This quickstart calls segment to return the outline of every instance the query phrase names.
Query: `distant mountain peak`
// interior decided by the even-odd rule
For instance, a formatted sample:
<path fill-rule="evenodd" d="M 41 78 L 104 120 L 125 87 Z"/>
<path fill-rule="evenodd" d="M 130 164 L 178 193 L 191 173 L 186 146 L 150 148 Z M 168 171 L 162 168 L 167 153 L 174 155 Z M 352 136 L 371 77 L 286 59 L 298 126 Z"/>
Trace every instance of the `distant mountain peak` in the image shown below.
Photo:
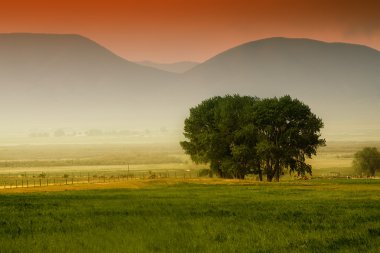
<path fill-rule="evenodd" d="M 138 69 L 139 71 L 154 72 L 163 72 L 153 68 L 145 67 L 127 60 L 123 58 L 96 42 L 84 36 L 76 34 L 55 34 L 33 33 L 5 33 L 0 35 L 0 66 L 8 66 L 14 68 L 18 65 L 21 69 L 32 70 L 41 66 L 51 67 L 55 64 L 60 64 L 61 68 L 76 69 L 78 64 L 82 67 L 87 64 L 90 67 L 97 64 L 100 69 L 102 65 L 104 70 L 111 69 L 116 69 L 125 68 L 125 73 L 128 73 L 130 69 Z"/>
<path fill-rule="evenodd" d="M 224 51 L 209 59 L 203 63 L 196 66 L 188 71 L 188 73 L 193 73 L 212 66 L 212 65 L 219 70 L 223 61 L 225 65 L 229 65 L 232 70 L 236 62 L 243 64 L 249 64 L 253 62 L 264 64 L 269 61 L 276 62 L 284 60 L 285 61 L 293 61 L 301 58 L 312 60 L 315 58 L 327 57 L 325 59 L 332 57 L 346 59 L 349 57 L 352 61 L 356 57 L 363 57 L 376 58 L 380 54 L 377 50 L 364 45 L 339 42 L 328 42 L 312 39 L 302 38 L 272 37 L 253 41 L 247 42 Z"/>

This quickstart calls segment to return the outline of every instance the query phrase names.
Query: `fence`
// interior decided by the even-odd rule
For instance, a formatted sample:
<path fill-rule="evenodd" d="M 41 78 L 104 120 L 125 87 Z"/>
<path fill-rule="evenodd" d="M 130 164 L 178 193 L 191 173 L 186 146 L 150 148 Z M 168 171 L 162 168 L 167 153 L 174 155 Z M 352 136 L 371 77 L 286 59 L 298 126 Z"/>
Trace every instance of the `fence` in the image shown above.
<path fill-rule="evenodd" d="M 98 171 L 93 173 L 73 172 L 53 173 L 49 174 L 44 172 L 32 173 L 33 172 L 18 174 L 0 174 L 0 189 L 39 187 L 56 186 L 79 184 L 85 184 L 108 183 L 135 180 L 160 179 L 161 178 L 178 178 L 187 179 L 200 177 L 198 171 L 182 170 L 177 170 L 173 171 L 135 171 L 124 173 L 120 172 Z"/>

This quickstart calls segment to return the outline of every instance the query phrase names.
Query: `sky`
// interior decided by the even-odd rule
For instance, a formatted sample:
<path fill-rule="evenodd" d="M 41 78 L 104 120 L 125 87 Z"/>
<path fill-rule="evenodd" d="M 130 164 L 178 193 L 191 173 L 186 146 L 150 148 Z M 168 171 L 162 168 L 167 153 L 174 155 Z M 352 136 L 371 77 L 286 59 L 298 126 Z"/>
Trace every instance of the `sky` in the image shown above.
<path fill-rule="evenodd" d="M 166 63 L 181 61 L 194 61 L 201 62 L 225 50 L 246 42 L 271 37 L 309 38 L 326 41 L 363 44 L 380 50 L 380 0 L 235 0 L 53 0 L 0 0 L 0 33 L 14 33 L 18 32 L 39 33 L 79 34 L 94 40 L 122 57 L 132 61 L 150 61 Z"/>

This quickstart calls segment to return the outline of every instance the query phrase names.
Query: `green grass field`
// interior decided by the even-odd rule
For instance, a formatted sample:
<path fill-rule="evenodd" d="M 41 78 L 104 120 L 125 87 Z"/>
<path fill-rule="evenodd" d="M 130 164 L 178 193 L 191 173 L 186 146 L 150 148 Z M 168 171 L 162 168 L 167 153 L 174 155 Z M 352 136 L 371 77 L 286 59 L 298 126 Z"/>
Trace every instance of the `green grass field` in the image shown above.
<path fill-rule="evenodd" d="M 137 189 L 113 189 L 35 193 L 0 194 L 0 252 L 174 252 L 375 252 L 380 252 L 380 180 L 324 180 L 298 181 L 278 183 L 248 183 L 244 181 L 222 181 L 217 184 L 197 181 L 168 183 L 162 180 L 155 180 L 145 187 Z"/>
<path fill-rule="evenodd" d="M 247 180 L 195 179 L 196 172 L 207 165 L 193 165 L 177 144 L 45 144 L 0 146 L 0 252 L 208 252 L 380 252 L 380 180 L 348 179 L 327 179 L 338 173 L 343 177 L 354 173 L 351 166 L 354 153 L 366 145 L 380 147 L 380 143 L 362 142 L 336 142 L 320 149 L 318 156 L 309 161 L 313 166 L 313 180 L 299 181 L 289 176 L 282 177 L 280 183 L 258 183 L 251 176 Z M 33 187 L 41 181 L 51 183 L 55 180 L 64 185 Z M 170 173 L 170 178 L 147 179 L 152 174 Z M 78 182 L 72 185 L 65 185 L 67 178 Z M 131 173 L 132 178 L 119 177 Z M 29 182 L 29 188 L 25 188 L 25 181 Z"/>

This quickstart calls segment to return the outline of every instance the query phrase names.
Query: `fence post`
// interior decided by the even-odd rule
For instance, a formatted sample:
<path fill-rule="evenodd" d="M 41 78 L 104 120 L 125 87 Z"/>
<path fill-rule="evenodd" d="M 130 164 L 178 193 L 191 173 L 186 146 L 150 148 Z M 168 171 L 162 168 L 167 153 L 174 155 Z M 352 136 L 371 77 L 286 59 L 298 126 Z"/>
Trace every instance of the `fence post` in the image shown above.
<path fill-rule="evenodd" d="M 43 180 L 39 179 L 40 186 L 41 188 L 41 181 Z"/>

